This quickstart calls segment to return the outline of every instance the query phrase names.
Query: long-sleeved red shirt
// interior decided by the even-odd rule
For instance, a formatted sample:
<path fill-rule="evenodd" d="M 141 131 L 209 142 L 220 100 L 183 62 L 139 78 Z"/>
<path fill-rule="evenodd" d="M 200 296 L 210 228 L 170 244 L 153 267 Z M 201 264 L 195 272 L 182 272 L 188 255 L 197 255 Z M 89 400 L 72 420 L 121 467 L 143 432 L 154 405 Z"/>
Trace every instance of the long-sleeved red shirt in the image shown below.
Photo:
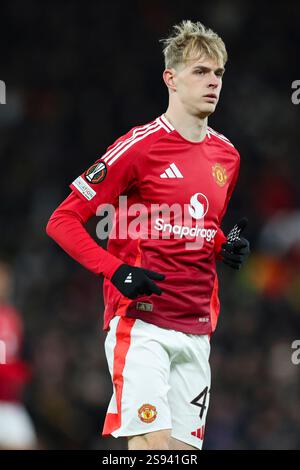
<path fill-rule="evenodd" d="M 53 213 L 47 225 L 47 233 L 71 256 L 91 271 L 104 276 L 104 298 L 105 306 L 104 329 L 108 328 L 110 319 L 115 315 L 122 315 L 140 319 L 163 327 L 196 334 L 209 334 L 215 329 L 219 312 L 218 283 L 214 260 L 219 257 L 222 243 L 226 240 L 220 226 L 237 179 L 239 168 L 239 155 L 232 143 L 209 127 L 205 139 L 198 143 L 186 141 L 162 115 L 145 126 L 136 127 L 117 140 L 97 162 L 71 184 L 72 193 Z M 165 280 L 157 282 L 163 291 L 162 295 L 143 296 L 133 300 L 124 297 L 110 282 L 112 275 L 122 263 L 139 266 L 165 274 Z M 97 208 L 109 204 L 116 209 L 116 215 L 112 232 L 115 236 L 109 238 L 107 251 L 100 247 L 85 230 L 84 225 L 91 217 L 97 214 Z M 134 204 L 142 204 L 146 211 L 143 221 L 147 220 L 138 236 L 132 236 L 134 216 L 131 212 L 127 218 L 126 237 L 122 238 L 122 226 L 127 212 L 119 201 L 119 195 L 127 195 L 127 207 L 132 209 Z M 158 211 L 157 206 L 163 204 L 172 205 L 177 204 L 188 217 L 188 222 L 171 214 L 168 220 Z"/>

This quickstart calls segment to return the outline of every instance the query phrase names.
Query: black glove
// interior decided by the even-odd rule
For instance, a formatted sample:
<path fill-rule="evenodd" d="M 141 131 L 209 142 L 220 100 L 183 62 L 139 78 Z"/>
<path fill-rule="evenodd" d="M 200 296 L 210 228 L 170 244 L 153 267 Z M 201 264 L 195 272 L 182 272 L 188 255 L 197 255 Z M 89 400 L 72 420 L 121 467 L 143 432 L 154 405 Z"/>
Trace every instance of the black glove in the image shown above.
<path fill-rule="evenodd" d="M 227 236 L 227 241 L 222 244 L 222 248 L 221 252 L 223 259 L 223 263 L 235 269 L 239 270 L 249 255 L 250 253 L 250 245 L 248 240 L 240 237 L 241 232 L 243 231 L 249 221 L 245 218 L 243 218 L 232 229 Z"/>
<path fill-rule="evenodd" d="M 125 296 L 129 298 L 133 299 L 140 295 L 150 295 L 154 293 L 161 296 L 162 291 L 153 281 L 153 279 L 161 281 L 164 280 L 165 276 L 156 272 L 149 270 L 143 268 L 135 267 L 125 264 L 123 264 L 116 270 L 111 279 L 111 281 L 120 292 Z"/>

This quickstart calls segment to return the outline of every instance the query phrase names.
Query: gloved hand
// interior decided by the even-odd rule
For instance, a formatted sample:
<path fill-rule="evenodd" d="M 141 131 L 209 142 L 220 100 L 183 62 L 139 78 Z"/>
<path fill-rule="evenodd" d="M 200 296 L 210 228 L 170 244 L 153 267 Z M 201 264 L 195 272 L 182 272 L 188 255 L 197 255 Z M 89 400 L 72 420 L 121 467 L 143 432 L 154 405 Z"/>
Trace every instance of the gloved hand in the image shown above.
<path fill-rule="evenodd" d="M 138 267 L 134 267 L 126 264 L 122 264 L 115 272 L 111 278 L 111 281 L 120 292 L 125 296 L 129 298 L 134 299 L 140 295 L 150 295 L 154 293 L 161 296 L 162 291 L 153 280 L 157 280 L 161 281 L 165 279 L 165 275 L 149 270 L 142 268 Z"/>
<path fill-rule="evenodd" d="M 240 235 L 246 226 L 248 222 L 247 218 L 243 218 L 232 229 L 227 236 L 227 241 L 222 244 L 221 256 L 222 254 L 224 264 L 225 264 L 235 269 L 239 270 L 249 255 L 250 253 L 250 246 L 249 241 L 245 238 L 241 238 Z"/>

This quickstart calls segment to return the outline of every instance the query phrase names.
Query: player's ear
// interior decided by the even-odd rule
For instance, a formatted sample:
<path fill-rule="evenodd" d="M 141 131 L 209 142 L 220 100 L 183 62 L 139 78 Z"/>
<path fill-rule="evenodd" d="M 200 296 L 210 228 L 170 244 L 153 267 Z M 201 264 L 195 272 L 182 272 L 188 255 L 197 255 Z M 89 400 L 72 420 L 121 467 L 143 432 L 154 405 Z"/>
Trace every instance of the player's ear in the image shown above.
<path fill-rule="evenodd" d="M 165 69 L 163 73 L 163 79 L 166 85 L 170 90 L 175 91 L 176 91 L 176 88 L 175 71 L 172 67 L 172 69 Z"/>

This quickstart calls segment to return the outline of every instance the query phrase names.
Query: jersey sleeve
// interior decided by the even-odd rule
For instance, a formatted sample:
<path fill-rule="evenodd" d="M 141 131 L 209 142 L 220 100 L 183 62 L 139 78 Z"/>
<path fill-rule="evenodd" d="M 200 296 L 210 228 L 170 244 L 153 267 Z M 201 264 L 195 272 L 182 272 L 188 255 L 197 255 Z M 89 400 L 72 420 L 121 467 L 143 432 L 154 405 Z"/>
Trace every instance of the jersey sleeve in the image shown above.
<path fill-rule="evenodd" d="M 88 206 L 93 213 L 96 214 L 98 206 L 104 204 L 111 204 L 115 206 L 118 204 L 118 198 L 121 194 L 126 195 L 137 183 L 137 167 L 139 159 L 139 152 L 137 146 L 133 144 L 135 140 L 131 137 L 124 136 L 119 139 L 111 146 L 107 149 L 106 153 L 70 184 L 72 191 L 80 197 Z"/>
<path fill-rule="evenodd" d="M 81 200 L 73 191 L 57 208 L 50 217 L 46 229 L 47 234 L 67 253 L 75 260 L 87 269 L 98 275 L 102 274 L 106 278 L 110 279 L 116 270 L 124 262 L 98 245 L 85 229 L 84 224 L 94 215 L 88 206 L 85 201 Z"/>
<path fill-rule="evenodd" d="M 136 167 L 139 155 L 135 145 L 133 149 L 134 139 L 126 135 L 117 140 L 107 151 L 103 156 L 92 165 L 70 185 L 72 192 L 53 213 L 48 222 L 46 230 L 48 235 L 56 241 L 69 255 L 83 266 L 96 274 L 101 274 L 110 279 L 115 271 L 124 261 L 116 257 L 98 245 L 85 229 L 84 224 L 97 213 L 97 208 L 101 205 L 111 204 L 117 207 L 119 195 L 128 193 L 136 184 L 137 180 L 137 172 Z"/>
<path fill-rule="evenodd" d="M 218 229 L 215 237 L 215 241 L 214 248 L 216 259 L 222 260 L 222 256 L 220 252 L 222 248 L 222 244 L 225 243 L 227 238 L 223 232 L 221 228 L 221 224 L 224 216 L 227 210 L 229 202 L 232 196 L 238 178 L 240 166 L 240 156 L 237 150 L 235 154 L 236 156 L 236 164 L 234 173 L 230 184 L 228 188 L 226 199 L 221 213 L 219 217 Z"/>

